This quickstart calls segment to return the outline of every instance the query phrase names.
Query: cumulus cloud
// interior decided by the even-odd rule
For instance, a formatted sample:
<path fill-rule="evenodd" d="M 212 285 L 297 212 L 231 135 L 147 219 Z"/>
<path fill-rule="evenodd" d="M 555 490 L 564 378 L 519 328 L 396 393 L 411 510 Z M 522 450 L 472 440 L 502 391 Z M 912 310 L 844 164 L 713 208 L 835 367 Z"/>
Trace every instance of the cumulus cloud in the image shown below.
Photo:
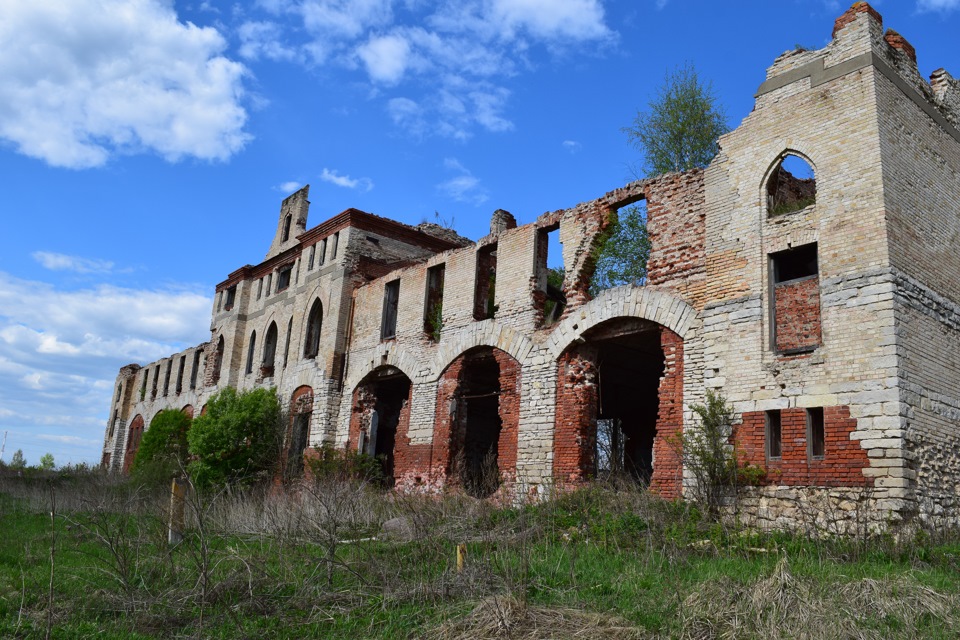
<path fill-rule="evenodd" d="M 400 81 L 408 65 L 408 60 L 411 54 L 410 45 L 406 39 L 398 35 L 388 35 L 372 38 L 358 48 L 357 53 L 364 64 L 370 77 L 374 81 L 389 84 L 395 84 Z"/>
<path fill-rule="evenodd" d="M 952 11 L 960 8 L 960 0 L 918 0 L 917 6 L 920 11 L 939 11 L 943 12 Z"/>
<path fill-rule="evenodd" d="M 164 0 L 72 0 L 68 2 L 5 2 L 0 26 L 0 138 L 12 144 L 19 152 L 59 167 L 86 168 L 103 165 L 116 153 L 154 152 L 172 162 L 188 156 L 206 160 L 225 160 L 241 149 L 250 137 L 243 131 L 247 115 L 242 105 L 244 66 L 222 55 L 227 43 L 216 29 L 179 22 L 172 3 Z"/>
<path fill-rule="evenodd" d="M 562 143 L 563 148 L 572 154 L 577 153 L 582 147 L 581 143 L 571 140 L 564 140 Z"/>
<path fill-rule="evenodd" d="M 69 271 L 84 274 L 111 273 L 114 269 L 114 263 L 110 261 L 94 259 L 90 259 L 51 252 L 37 251 L 30 255 L 46 269 L 57 271 Z"/>
<path fill-rule="evenodd" d="M 547 39 L 570 38 L 578 40 L 589 40 L 608 37 L 612 34 L 604 22 L 604 12 L 602 4 L 597 0 L 493 0 L 489 7 L 489 19 L 501 27 L 501 35 L 512 35 L 515 30 L 524 30 L 535 36 Z"/>
<path fill-rule="evenodd" d="M 437 191 L 456 201 L 472 203 L 477 206 L 487 201 L 489 197 L 480 180 L 475 176 L 455 158 L 446 158 L 444 162 L 444 167 L 456 175 L 437 185 Z"/>
<path fill-rule="evenodd" d="M 275 188 L 282 193 L 291 194 L 299 190 L 303 186 L 300 182 L 296 181 L 288 181 L 280 184 Z"/>
<path fill-rule="evenodd" d="M 366 177 L 354 179 L 346 175 L 341 175 L 335 170 L 324 168 L 320 176 L 321 180 L 342 187 L 352 189 L 356 189 L 364 191 L 369 191 L 373 188 L 373 184 L 372 180 Z"/>
<path fill-rule="evenodd" d="M 241 24 L 237 31 L 241 44 L 239 50 L 240 56 L 251 61 L 263 58 L 276 61 L 293 61 L 301 58 L 301 54 L 294 48 L 283 43 L 282 38 L 281 25 L 271 21 L 252 21 Z"/>
<path fill-rule="evenodd" d="M 0 429 L 10 430 L 12 440 L 33 460 L 49 449 L 62 461 L 99 460 L 99 447 L 118 367 L 133 362 L 149 362 L 209 339 L 208 325 L 212 299 L 194 290 L 177 288 L 139 290 L 103 284 L 78 290 L 65 290 L 48 282 L 20 279 L 0 271 L 0 407 Z M 37 442 L 44 440 L 61 448 Z"/>

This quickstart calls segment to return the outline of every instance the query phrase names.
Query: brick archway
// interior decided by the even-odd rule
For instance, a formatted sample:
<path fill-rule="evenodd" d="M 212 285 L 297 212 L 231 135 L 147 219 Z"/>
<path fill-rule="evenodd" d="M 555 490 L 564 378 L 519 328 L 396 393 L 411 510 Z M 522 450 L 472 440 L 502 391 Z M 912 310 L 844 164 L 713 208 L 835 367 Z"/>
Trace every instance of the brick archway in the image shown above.
<path fill-rule="evenodd" d="M 476 346 L 460 354 L 443 370 L 438 383 L 434 430 L 433 467 L 446 483 L 462 487 L 473 496 L 485 497 L 496 491 L 509 490 L 516 477 L 520 398 L 521 364 L 513 355 L 496 347 Z"/>
<path fill-rule="evenodd" d="M 419 473 L 421 480 L 423 472 L 421 468 L 429 457 L 426 447 L 411 445 L 408 437 L 413 385 L 408 375 L 396 367 L 384 365 L 368 373 L 354 388 L 352 400 L 348 439 L 348 448 L 377 458 L 381 464 L 385 483 L 388 487 L 397 484 L 417 484 L 415 479 Z"/>

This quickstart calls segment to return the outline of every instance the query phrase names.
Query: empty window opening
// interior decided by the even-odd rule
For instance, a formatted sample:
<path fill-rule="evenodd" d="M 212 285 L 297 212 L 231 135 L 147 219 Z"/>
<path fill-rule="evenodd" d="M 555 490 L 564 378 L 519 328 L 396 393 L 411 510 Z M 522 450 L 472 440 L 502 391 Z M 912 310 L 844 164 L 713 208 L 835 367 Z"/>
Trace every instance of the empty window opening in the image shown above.
<path fill-rule="evenodd" d="M 807 410 L 807 430 L 808 454 L 811 459 L 823 459 L 825 455 L 825 431 L 824 412 L 823 408 L 811 408 Z"/>
<path fill-rule="evenodd" d="M 440 264 L 427 269 L 427 279 L 426 298 L 424 308 L 424 332 L 435 341 L 439 341 L 443 325 L 442 314 L 445 268 L 445 264 Z"/>
<path fill-rule="evenodd" d="M 263 287 L 263 278 L 259 278 L 258 281 L 257 296 L 257 300 L 261 299 L 262 295 Z"/>
<path fill-rule="evenodd" d="M 178 371 L 175 388 L 175 392 L 178 396 L 182 392 L 183 382 L 183 378 L 185 370 L 186 360 L 186 356 L 182 355 L 179 362 Z"/>
<path fill-rule="evenodd" d="M 278 273 L 277 290 L 278 293 L 287 289 L 290 285 L 292 270 L 292 265 L 281 269 Z"/>
<path fill-rule="evenodd" d="M 771 254 L 770 258 L 773 295 L 772 332 L 774 349 L 781 354 L 788 355 L 813 351 L 821 342 L 821 331 L 817 243 L 813 243 Z"/>
<path fill-rule="evenodd" d="M 317 299 L 313 304 L 308 315 L 304 347 L 304 357 L 310 359 L 318 357 L 323 314 L 321 302 Z"/>
<path fill-rule="evenodd" d="M 235 303 L 237 290 L 237 286 L 235 285 L 227 289 L 226 294 L 226 300 L 224 308 L 225 311 L 229 311 L 233 309 Z"/>
<path fill-rule="evenodd" d="M 247 359 L 245 371 L 246 374 L 250 374 L 253 370 L 254 358 L 256 350 L 256 330 L 251 333 L 248 349 Z"/>
<path fill-rule="evenodd" d="M 293 324 L 293 318 L 291 317 L 288 324 L 285 341 L 283 356 L 283 367 L 285 368 L 287 364 L 290 346 Z"/>
<path fill-rule="evenodd" d="M 807 161 L 794 154 L 787 154 L 780 161 L 772 173 L 767 184 L 767 199 L 768 215 L 774 216 L 801 210 L 814 204 L 816 200 L 816 184 L 813 169 Z"/>
<path fill-rule="evenodd" d="M 140 399 L 142 402 L 145 398 L 148 384 L 149 370 L 144 368 L 143 373 L 142 385 L 140 391 Z"/>
<path fill-rule="evenodd" d="M 312 270 L 314 267 L 315 256 L 316 250 L 316 245 L 311 245 L 310 248 L 308 262 L 308 271 Z"/>
<path fill-rule="evenodd" d="M 281 242 L 287 242 L 289 238 L 292 219 L 292 217 L 289 213 L 284 219 L 283 226 Z"/>
<path fill-rule="evenodd" d="M 278 330 L 275 322 L 271 322 L 264 339 L 264 345 L 263 356 L 260 373 L 262 378 L 268 378 L 273 377 L 276 350 L 278 339 Z"/>
<path fill-rule="evenodd" d="M 160 365 L 157 365 L 154 369 L 154 373 L 152 386 L 151 391 L 151 399 L 156 399 L 157 395 L 160 373 Z"/>
<path fill-rule="evenodd" d="M 474 317 L 477 321 L 495 317 L 497 309 L 496 300 L 496 292 L 497 243 L 493 243 L 479 249 L 476 253 L 476 272 L 474 306 Z"/>
<path fill-rule="evenodd" d="M 562 247 L 559 242 L 559 223 L 550 227 L 540 229 L 537 234 L 536 275 L 536 290 L 534 294 L 534 301 L 537 309 L 542 312 L 541 326 L 549 326 L 555 324 L 562 315 L 567 302 L 563 292 L 564 272 L 562 256 Z"/>
<path fill-rule="evenodd" d="M 326 258 L 327 247 L 328 241 L 325 237 L 321 242 L 321 246 L 320 253 L 318 263 L 320 265 L 324 265 Z"/>
<path fill-rule="evenodd" d="M 409 417 L 409 405 L 411 386 L 409 378 L 398 369 L 391 367 L 382 367 L 369 374 L 357 388 L 356 396 L 360 410 L 360 422 L 357 446 L 359 451 L 375 457 L 380 462 L 386 486 L 393 486 L 395 473 L 395 450 L 398 428 L 402 420 Z"/>
<path fill-rule="evenodd" d="M 765 413 L 765 417 L 766 421 L 765 430 L 766 454 L 768 459 L 779 459 L 782 455 L 782 437 L 781 414 L 780 410 L 772 410 Z"/>
<path fill-rule="evenodd" d="M 216 309 L 219 313 L 223 308 L 224 293 L 225 292 L 221 291 L 217 293 L 216 300 Z"/>
<path fill-rule="evenodd" d="M 122 384 L 121 384 L 117 386 L 117 390 L 115 400 L 115 402 L 119 402 L 121 398 L 122 392 Z"/>
<path fill-rule="evenodd" d="M 133 420 L 128 431 L 123 464 L 123 473 L 130 473 L 135 456 L 138 450 L 144 429 L 144 421 L 141 415 L 137 415 Z"/>
<path fill-rule="evenodd" d="M 332 237 L 331 255 L 331 259 L 336 259 L 338 250 L 339 236 L 339 232 L 335 232 Z"/>
<path fill-rule="evenodd" d="M 385 284 L 384 293 L 381 328 L 381 339 L 383 340 L 396 338 L 396 334 L 400 281 L 399 279 Z"/>
<path fill-rule="evenodd" d="M 119 414 L 115 409 L 112 419 L 110 423 L 110 427 L 108 437 L 108 439 L 112 439 L 114 435 L 118 420 Z"/>
<path fill-rule="evenodd" d="M 225 341 L 223 336 L 221 335 L 218 340 L 215 355 L 211 380 L 214 385 L 218 383 L 220 379 L 225 349 Z"/>
<path fill-rule="evenodd" d="M 196 389 L 197 384 L 198 374 L 200 367 L 201 357 L 203 353 L 203 349 L 197 349 L 194 353 L 190 379 L 190 390 Z"/>
<path fill-rule="evenodd" d="M 265 296 L 269 296 L 271 294 L 272 280 L 272 273 L 267 275 L 266 279 L 265 292 Z"/>

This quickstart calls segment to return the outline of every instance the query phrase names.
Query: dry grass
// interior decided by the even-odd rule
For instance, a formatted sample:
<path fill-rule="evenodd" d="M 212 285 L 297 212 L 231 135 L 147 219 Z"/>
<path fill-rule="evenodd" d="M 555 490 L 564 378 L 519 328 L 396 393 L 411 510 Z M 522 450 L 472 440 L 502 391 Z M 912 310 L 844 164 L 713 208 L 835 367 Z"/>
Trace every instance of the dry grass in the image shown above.
<path fill-rule="evenodd" d="M 942 630 L 945 637 L 956 637 L 960 627 L 960 600 L 955 596 L 947 596 L 922 585 L 908 576 L 880 580 L 864 579 L 826 586 L 813 580 L 794 576 L 785 557 L 771 574 L 745 586 L 727 578 L 704 583 L 686 599 L 681 610 L 681 639 L 688 640 L 763 638 L 792 638 L 805 640 L 913 638 L 928 637 L 931 631 Z"/>
<path fill-rule="evenodd" d="M 529 640 L 637 640 L 653 637 L 615 615 L 594 613 L 568 608 L 544 607 L 529 606 L 511 596 L 485 598 L 468 616 L 458 620 L 448 621 L 426 636 L 429 640 L 485 640 L 492 639 Z"/>

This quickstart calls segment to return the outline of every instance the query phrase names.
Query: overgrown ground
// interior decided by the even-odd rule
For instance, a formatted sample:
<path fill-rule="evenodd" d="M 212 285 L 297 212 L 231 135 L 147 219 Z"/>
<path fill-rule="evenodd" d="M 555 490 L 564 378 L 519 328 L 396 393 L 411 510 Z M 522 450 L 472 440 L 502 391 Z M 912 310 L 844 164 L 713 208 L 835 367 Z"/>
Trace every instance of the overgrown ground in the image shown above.
<path fill-rule="evenodd" d="M 0 477 L 0 637 L 113 638 L 424 638 L 441 639 L 532 638 L 954 638 L 960 636 L 960 537 L 943 532 L 896 540 L 890 537 L 813 541 L 783 534 L 763 535 L 703 522 L 688 505 L 663 502 L 641 491 L 592 487 L 525 508 L 504 508 L 466 498 L 425 499 L 383 494 L 357 482 L 327 481 L 305 487 L 295 494 L 269 492 L 191 494 L 186 504 L 188 527 L 184 541 L 172 549 L 166 543 L 167 496 L 151 494 L 123 481 L 94 474 L 53 474 L 43 477 Z M 466 544 L 465 568 L 457 571 L 457 544 Z"/>

